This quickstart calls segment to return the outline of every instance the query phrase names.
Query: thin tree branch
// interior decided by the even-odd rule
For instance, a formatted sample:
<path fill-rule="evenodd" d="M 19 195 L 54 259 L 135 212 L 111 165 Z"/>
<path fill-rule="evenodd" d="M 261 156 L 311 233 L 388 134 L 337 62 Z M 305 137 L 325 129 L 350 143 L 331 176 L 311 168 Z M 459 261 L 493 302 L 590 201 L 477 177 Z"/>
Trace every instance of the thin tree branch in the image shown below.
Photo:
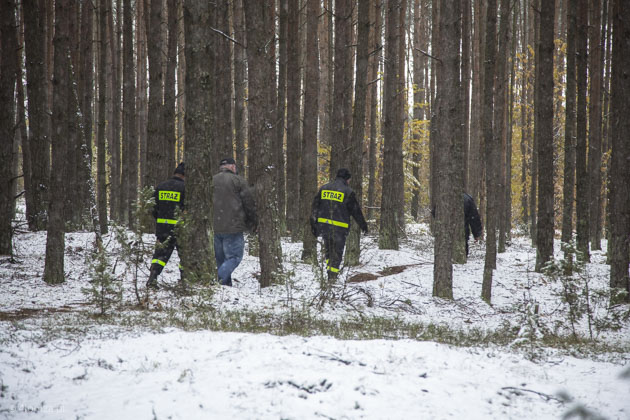
<path fill-rule="evenodd" d="M 213 28 L 209 28 L 213 31 L 217 33 L 236 44 L 244 48 L 246 48 L 246 46 L 240 42 L 221 31 L 217 29 Z"/>
<path fill-rule="evenodd" d="M 416 47 L 413 49 L 418 51 L 427 57 L 428 57 L 435 60 L 439 61 L 441 64 L 442 60 L 429 54 L 426 52 Z"/>

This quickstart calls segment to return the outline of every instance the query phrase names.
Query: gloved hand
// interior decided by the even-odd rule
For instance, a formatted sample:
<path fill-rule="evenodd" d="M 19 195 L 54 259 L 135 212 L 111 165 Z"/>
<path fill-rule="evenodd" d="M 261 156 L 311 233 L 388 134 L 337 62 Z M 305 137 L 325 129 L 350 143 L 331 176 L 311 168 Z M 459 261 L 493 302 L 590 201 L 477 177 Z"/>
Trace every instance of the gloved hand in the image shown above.
<path fill-rule="evenodd" d="M 312 234 L 316 237 L 318 236 L 318 228 L 316 220 L 310 219 L 309 218 L 311 229 Z"/>
<path fill-rule="evenodd" d="M 368 225 L 366 224 L 361 228 L 364 234 L 368 234 Z"/>

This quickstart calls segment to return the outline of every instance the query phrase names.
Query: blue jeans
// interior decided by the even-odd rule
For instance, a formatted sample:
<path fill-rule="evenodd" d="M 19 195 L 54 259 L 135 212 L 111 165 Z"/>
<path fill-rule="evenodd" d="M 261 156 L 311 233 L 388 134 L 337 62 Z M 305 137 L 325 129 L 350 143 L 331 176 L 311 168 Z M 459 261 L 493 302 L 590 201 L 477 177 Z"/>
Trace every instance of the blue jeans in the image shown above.
<path fill-rule="evenodd" d="M 232 285 L 231 276 L 232 273 L 240 263 L 243 257 L 244 249 L 244 236 L 242 232 L 229 234 L 214 234 L 214 243 L 215 257 L 217 265 L 219 281 L 223 285 Z"/>

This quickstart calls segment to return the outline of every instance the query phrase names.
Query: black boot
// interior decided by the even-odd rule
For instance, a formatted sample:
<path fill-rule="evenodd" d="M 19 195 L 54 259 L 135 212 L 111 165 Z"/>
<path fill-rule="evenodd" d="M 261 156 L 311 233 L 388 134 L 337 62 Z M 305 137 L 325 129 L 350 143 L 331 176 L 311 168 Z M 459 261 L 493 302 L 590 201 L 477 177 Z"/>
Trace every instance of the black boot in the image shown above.
<path fill-rule="evenodd" d="M 157 281 L 158 274 L 156 269 L 151 269 L 149 278 L 146 284 L 146 287 L 149 288 L 157 290 L 159 287 Z"/>
<path fill-rule="evenodd" d="M 335 284 L 337 280 L 338 276 L 338 273 L 334 272 L 328 271 L 328 283 L 331 285 Z"/>

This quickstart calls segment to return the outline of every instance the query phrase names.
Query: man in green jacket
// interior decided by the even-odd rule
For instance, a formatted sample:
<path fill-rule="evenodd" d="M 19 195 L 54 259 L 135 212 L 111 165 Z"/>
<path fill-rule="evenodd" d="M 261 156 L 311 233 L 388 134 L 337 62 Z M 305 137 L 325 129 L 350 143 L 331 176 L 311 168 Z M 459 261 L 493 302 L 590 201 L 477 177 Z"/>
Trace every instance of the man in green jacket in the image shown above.
<path fill-rule="evenodd" d="M 215 257 L 217 265 L 219 281 L 220 285 L 232 286 L 231 274 L 242 261 L 244 249 L 244 237 L 243 232 L 247 230 L 256 230 L 257 223 L 255 205 L 252 190 L 244 179 L 237 174 L 236 163 L 232 157 L 221 159 L 218 173 L 213 178 L 213 220 Z"/>

